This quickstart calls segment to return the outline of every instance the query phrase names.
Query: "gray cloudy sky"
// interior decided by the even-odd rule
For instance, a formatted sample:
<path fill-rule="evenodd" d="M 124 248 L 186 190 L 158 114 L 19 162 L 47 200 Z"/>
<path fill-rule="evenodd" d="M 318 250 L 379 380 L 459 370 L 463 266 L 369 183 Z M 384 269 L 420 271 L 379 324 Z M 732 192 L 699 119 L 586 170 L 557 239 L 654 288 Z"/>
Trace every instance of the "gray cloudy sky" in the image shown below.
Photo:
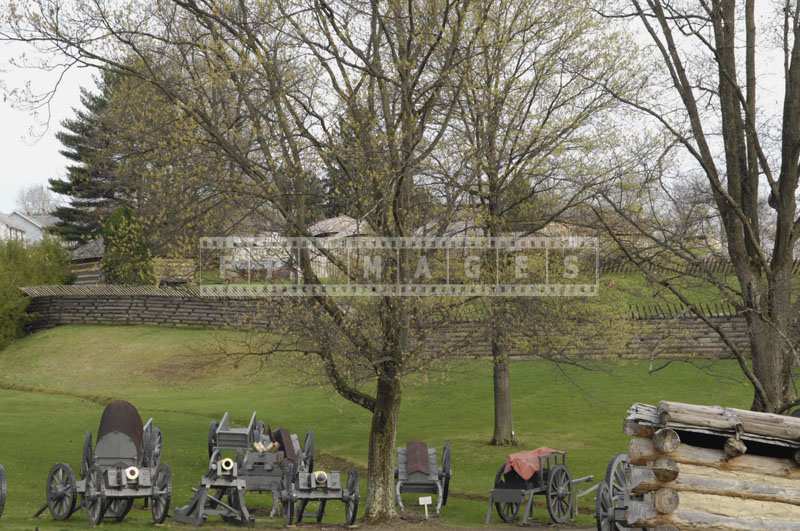
<path fill-rule="evenodd" d="M 0 95 L 0 212 L 8 212 L 14 209 L 17 192 L 27 185 L 46 183 L 48 178 L 64 176 L 66 161 L 59 153 L 60 143 L 54 138 L 62 120 L 72 115 L 72 108 L 79 106 L 79 87 L 84 86 L 93 86 L 92 73 L 85 69 L 70 71 L 63 81 L 61 87 L 51 103 L 49 126 L 45 124 L 48 114 L 47 109 L 42 109 L 36 117 L 26 110 L 15 109 L 11 98 L 4 100 Z M 29 82 L 34 90 L 43 90 L 54 82 L 53 75 L 34 70 L 21 70 L 8 65 L 8 60 L 30 50 L 0 42 L 0 85 L 4 85 L 6 90 L 23 89 Z"/>

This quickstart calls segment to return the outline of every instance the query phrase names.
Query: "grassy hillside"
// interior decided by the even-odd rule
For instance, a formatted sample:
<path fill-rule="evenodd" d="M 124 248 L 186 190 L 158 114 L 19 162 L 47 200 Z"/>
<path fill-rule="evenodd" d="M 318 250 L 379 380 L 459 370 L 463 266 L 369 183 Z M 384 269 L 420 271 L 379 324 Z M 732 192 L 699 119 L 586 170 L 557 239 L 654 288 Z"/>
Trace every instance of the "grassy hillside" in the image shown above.
<path fill-rule="evenodd" d="M 162 329 L 150 327 L 60 327 L 17 341 L 0 353 L 0 462 L 8 469 L 10 494 L 1 524 L 5 528 L 30 529 L 34 522 L 29 518 L 43 501 L 46 474 L 54 462 L 65 461 L 78 469 L 84 431 L 96 431 L 103 401 L 111 397 L 128 399 L 137 405 L 143 417 L 153 416 L 165 434 L 165 461 L 174 468 L 174 504 L 183 505 L 206 468 L 206 436 L 209 422 L 228 410 L 243 424 L 253 409 L 272 426 L 283 426 L 300 433 L 314 429 L 322 466 L 345 459 L 359 467 L 366 465 L 368 414 L 321 387 L 303 383 L 303 374 L 287 369 L 285 364 L 260 364 L 259 360 L 235 361 L 218 356 L 218 345 L 231 337 L 213 331 Z M 625 449 L 621 425 L 626 409 L 633 402 L 665 399 L 747 406 L 751 394 L 732 363 L 705 364 L 702 368 L 677 363 L 649 376 L 647 362 L 597 365 L 595 370 L 555 366 L 544 362 L 522 361 L 514 363 L 512 376 L 517 434 L 524 448 L 547 446 L 568 450 L 572 475 L 602 474 L 610 456 Z M 456 363 L 444 371 L 411 381 L 405 386 L 399 441 L 417 438 L 438 446 L 447 439 L 453 443 L 454 473 L 451 499 L 443 518 L 447 525 L 481 525 L 486 506 L 485 497 L 507 450 L 486 446 L 491 434 L 491 366 L 485 361 L 473 360 Z M 89 522 L 82 510 L 69 523 L 56 525 L 47 515 L 34 524 L 43 528 L 83 528 Z M 149 512 L 134 509 L 125 525 L 104 524 L 113 528 L 134 529 L 150 526 Z M 248 506 L 268 508 L 269 496 L 250 495 Z M 279 521 L 271 521 L 261 512 L 258 527 L 280 527 Z M 338 523 L 342 517 L 337 507 L 327 520 Z M 537 516 L 547 515 L 541 501 L 537 500 Z M 594 500 L 583 499 L 587 514 Z M 581 523 L 591 523 L 589 515 L 580 517 Z M 168 521 L 168 528 L 184 527 Z"/>

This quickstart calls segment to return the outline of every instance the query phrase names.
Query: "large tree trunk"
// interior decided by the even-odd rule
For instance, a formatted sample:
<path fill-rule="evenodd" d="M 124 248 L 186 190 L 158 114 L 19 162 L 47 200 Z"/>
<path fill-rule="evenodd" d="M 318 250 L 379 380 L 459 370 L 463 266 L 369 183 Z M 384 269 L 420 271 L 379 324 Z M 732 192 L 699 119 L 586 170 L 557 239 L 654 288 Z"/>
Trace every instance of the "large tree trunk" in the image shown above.
<path fill-rule="evenodd" d="M 746 313 L 750 342 L 753 371 L 763 387 L 766 397 L 766 401 L 756 391 L 752 406 L 752 410 L 781 413 L 784 407 L 795 399 L 795 394 L 792 379 L 792 372 L 794 365 L 794 357 L 790 343 L 792 336 L 790 328 L 793 310 L 790 299 L 792 278 L 790 274 L 778 273 L 772 281 L 766 296 L 767 305 L 757 305 L 757 311 L 750 311 Z"/>
<path fill-rule="evenodd" d="M 394 497 L 394 470 L 393 463 L 398 419 L 401 400 L 401 388 L 400 381 L 397 377 L 385 376 L 378 380 L 375 408 L 372 417 L 370 436 L 368 462 L 368 492 L 365 518 L 372 522 L 386 521 L 397 516 Z"/>
<path fill-rule="evenodd" d="M 493 357 L 494 412 L 494 432 L 491 444 L 499 446 L 505 446 L 515 444 L 513 428 L 513 421 L 510 382 L 510 374 L 507 356 Z"/>
<path fill-rule="evenodd" d="M 507 334 L 504 323 L 502 300 L 491 300 L 490 321 L 491 350 L 493 363 L 494 417 L 494 433 L 490 444 L 504 446 L 515 444 L 513 425 L 512 404 L 510 378 L 510 371 L 507 341 Z"/>

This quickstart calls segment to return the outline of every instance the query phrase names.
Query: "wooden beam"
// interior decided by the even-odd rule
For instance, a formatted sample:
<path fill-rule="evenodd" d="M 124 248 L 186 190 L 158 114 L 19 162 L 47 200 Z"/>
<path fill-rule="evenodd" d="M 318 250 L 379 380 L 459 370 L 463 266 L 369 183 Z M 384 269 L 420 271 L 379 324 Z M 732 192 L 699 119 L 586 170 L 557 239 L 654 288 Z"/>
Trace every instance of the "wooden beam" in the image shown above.
<path fill-rule="evenodd" d="M 793 441 L 800 441 L 800 418 L 769 413 L 756 412 L 732 408 L 725 408 L 718 406 L 706 406 L 666 401 L 662 401 L 657 408 L 661 423 L 666 424 L 671 422 L 695 426 L 731 431 L 741 428 L 742 432 Z"/>
<path fill-rule="evenodd" d="M 668 457 L 681 465 L 686 464 L 692 464 L 709 467 L 721 470 L 729 470 L 758 473 L 757 474 L 796 479 L 800 479 L 800 468 L 793 460 L 745 454 L 729 460 L 722 450 L 701 448 L 683 444 L 676 450 L 668 454 L 663 454 L 656 449 L 651 439 L 635 437 L 629 441 L 629 459 L 632 464 L 643 465 L 662 457 Z"/>
<path fill-rule="evenodd" d="M 681 465 L 681 472 L 674 480 L 666 482 L 659 480 L 650 467 L 631 466 L 631 491 L 635 494 L 642 494 L 668 488 L 680 493 L 688 492 L 787 504 L 800 506 L 800 481 L 737 471 L 726 471 L 694 465 Z"/>
<path fill-rule="evenodd" d="M 775 530 L 800 531 L 800 507 L 777 503 L 771 503 L 745 499 L 706 495 L 687 492 L 680 495 L 680 507 L 671 514 L 660 514 L 655 511 L 639 510 L 627 513 L 632 517 L 641 516 L 645 518 L 628 519 L 628 526 L 655 528 L 662 526 L 673 526 L 681 529 L 725 531 L 760 530 Z"/>

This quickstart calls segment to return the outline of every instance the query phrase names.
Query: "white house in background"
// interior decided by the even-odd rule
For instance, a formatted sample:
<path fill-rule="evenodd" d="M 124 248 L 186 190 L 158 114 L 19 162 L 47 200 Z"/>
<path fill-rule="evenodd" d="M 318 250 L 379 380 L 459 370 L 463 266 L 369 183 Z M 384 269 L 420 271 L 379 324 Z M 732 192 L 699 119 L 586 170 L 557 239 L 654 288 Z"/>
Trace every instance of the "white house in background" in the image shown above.
<path fill-rule="evenodd" d="M 0 214 L 0 240 L 4 240 L 12 239 L 25 241 L 27 243 L 36 243 L 42 240 L 48 227 L 54 226 L 58 219 L 51 215 L 26 215 L 16 211 L 9 214 Z"/>
<path fill-rule="evenodd" d="M 337 240 L 360 236 L 368 236 L 374 234 L 368 223 L 364 220 L 358 220 L 345 215 L 319 221 L 310 226 L 308 230 L 310 236 L 317 238 L 323 238 L 327 240 Z M 322 280 L 337 278 L 341 278 L 345 273 L 336 266 L 323 254 L 319 251 L 311 251 L 311 265 L 316 275 Z M 335 250 L 333 254 L 340 254 L 343 258 L 348 252 L 341 250 Z M 359 262 L 358 250 L 356 256 L 350 256 L 349 260 Z"/>
<path fill-rule="evenodd" d="M 24 225 L 8 215 L 0 213 L 0 241 L 7 241 L 11 240 L 18 241 L 25 241 L 26 229 Z"/>

